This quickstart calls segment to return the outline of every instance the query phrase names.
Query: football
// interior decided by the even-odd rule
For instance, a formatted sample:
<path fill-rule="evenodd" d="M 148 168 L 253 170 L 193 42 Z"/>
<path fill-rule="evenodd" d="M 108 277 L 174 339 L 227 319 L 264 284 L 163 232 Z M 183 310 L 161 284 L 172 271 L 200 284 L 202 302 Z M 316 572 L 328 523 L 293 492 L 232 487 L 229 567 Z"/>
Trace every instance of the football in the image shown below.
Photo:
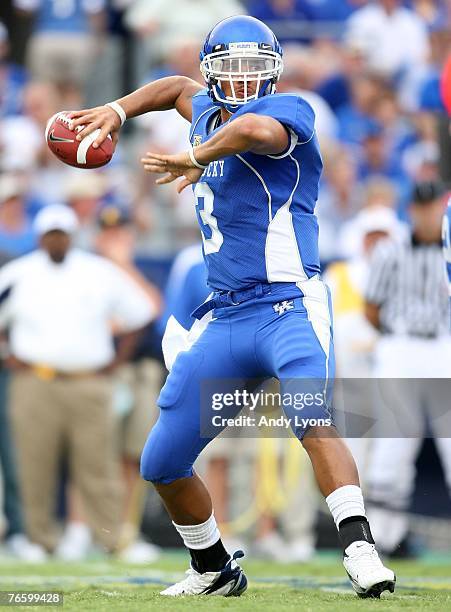
<path fill-rule="evenodd" d="M 46 141 L 51 151 L 58 159 L 67 164 L 74 167 L 91 169 L 103 166 L 111 160 L 113 153 L 113 144 L 110 136 L 97 148 L 93 148 L 92 144 L 101 130 L 96 130 L 84 138 L 80 141 L 76 141 L 76 131 L 72 130 L 68 112 L 62 111 L 50 118 L 47 124 L 45 135 Z"/>

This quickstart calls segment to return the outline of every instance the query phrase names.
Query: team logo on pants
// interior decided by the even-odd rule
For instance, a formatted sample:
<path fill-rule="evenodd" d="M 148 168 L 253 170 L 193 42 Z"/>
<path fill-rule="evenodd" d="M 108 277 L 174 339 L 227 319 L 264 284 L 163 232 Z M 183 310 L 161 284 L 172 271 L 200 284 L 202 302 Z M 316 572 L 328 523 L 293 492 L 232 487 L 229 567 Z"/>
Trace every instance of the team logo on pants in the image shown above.
<path fill-rule="evenodd" d="M 287 311 L 293 309 L 294 307 L 293 301 L 284 300 L 284 301 L 274 304 L 273 307 L 274 310 L 279 316 L 283 314 Z"/>

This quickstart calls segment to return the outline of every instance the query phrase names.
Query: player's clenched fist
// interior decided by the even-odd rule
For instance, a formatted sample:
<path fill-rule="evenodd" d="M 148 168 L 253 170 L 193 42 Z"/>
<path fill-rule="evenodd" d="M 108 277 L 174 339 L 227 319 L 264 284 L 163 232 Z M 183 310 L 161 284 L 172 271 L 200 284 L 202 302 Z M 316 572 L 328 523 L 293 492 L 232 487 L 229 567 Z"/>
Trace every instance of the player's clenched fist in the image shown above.
<path fill-rule="evenodd" d="M 100 132 L 92 146 L 96 148 L 101 145 L 110 133 L 114 148 L 118 140 L 118 135 L 121 124 L 121 120 L 117 112 L 110 107 L 105 105 L 89 109 L 84 109 L 70 112 L 69 117 L 72 121 L 72 129 L 81 128 L 78 132 L 76 137 L 79 141 L 94 131 L 100 128 Z"/>
<path fill-rule="evenodd" d="M 188 152 L 172 155 L 164 155 L 148 152 L 141 160 L 144 168 L 147 172 L 151 172 L 167 175 L 157 179 L 156 183 L 160 185 L 170 183 L 180 177 L 184 177 L 177 187 L 177 192 L 180 193 L 186 187 L 197 182 L 202 175 L 204 170 L 195 166 L 191 160 Z"/>

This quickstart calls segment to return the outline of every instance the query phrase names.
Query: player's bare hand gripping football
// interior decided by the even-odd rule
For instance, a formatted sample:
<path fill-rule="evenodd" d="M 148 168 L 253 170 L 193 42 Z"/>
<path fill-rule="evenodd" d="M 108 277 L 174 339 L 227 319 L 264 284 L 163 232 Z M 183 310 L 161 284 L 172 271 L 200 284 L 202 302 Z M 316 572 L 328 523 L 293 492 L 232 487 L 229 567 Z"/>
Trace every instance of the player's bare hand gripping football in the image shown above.
<path fill-rule="evenodd" d="M 202 86 L 193 80 L 182 76 L 174 76 L 160 79 L 147 85 L 116 101 L 120 106 L 126 118 L 132 118 L 151 111 L 164 110 L 175 108 L 186 120 L 191 121 L 191 97 L 203 88 Z M 119 131 L 122 123 L 120 115 L 111 107 L 106 105 L 88 109 L 84 109 L 71 112 L 70 117 L 74 129 L 80 126 L 85 126 L 77 133 L 77 140 L 81 140 L 95 130 L 100 128 L 100 132 L 92 146 L 97 147 L 111 134 L 113 144 L 117 142 Z"/>

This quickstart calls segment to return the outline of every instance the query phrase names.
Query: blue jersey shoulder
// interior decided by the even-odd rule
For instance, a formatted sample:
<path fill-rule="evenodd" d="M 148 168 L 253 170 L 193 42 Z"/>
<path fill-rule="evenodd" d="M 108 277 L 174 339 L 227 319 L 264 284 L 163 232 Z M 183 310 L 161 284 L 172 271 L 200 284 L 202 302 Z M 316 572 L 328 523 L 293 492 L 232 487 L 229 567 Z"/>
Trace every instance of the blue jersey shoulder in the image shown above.
<path fill-rule="evenodd" d="M 208 89 L 207 88 L 203 88 L 203 89 L 199 91 L 194 95 L 192 99 L 197 101 L 199 99 L 203 99 L 207 98 L 212 104 L 212 101 L 208 93 Z"/>
<path fill-rule="evenodd" d="M 214 104 L 211 98 L 208 93 L 208 89 L 203 89 L 194 95 L 192 99 L 192 124 L 193 130 L 197 123 L 202 116 L 207 112 L 215 108 L 218 109 Z"/>
<path fill-rule="evenodd" d="M 233 119 L 247 113 L 252 113 L 269 116 L 277 120 L 295 132 L 300 142 L 306 142 L 312 138 L 314 131 L 315 115 L 311 106 L 300 95 L 288 94 L 276 94 L 268 95 L 246 104 L 234 114 Z"/>

